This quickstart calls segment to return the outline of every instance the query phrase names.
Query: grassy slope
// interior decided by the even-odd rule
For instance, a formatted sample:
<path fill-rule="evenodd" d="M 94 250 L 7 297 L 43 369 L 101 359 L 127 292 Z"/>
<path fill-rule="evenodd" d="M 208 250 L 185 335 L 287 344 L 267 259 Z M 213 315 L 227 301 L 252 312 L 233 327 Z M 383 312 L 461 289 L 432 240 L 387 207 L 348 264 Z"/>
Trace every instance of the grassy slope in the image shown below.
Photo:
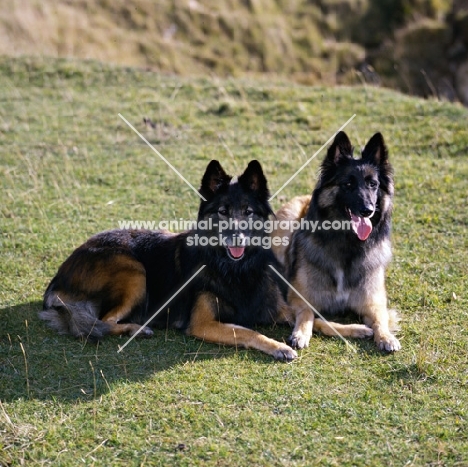
<path fill-rule="evenodd" d="M 468 464 L 467 415 L 467 297 L 466 182 L 468 175 L 466 122 L 468 111 L 458 106 L 409 98 L 380 88 L 308 88 L 286 83 L 181 79 L 128 69 L 114 69 L 91 63 L 3 60 L 0 64 L 1 289 L 0 372 L 0 465 L 36 464 L 73 465 L 305 465 L 464 465 Z M 354 113 L 358 115 L 346 130 L 357 146 L 363 145 L 375 130 L 384 132 L 396 171 L 396 204 L 394 220 L 394 261 L 387 280 L 391 305 L 402 311 L 402 352 L 383 356 L 371 342 L 357 342 L 357 354 L 348 351 L 340 340 L 317 337 L 292 365 L 277 363 L 260 353 L 208 345 L 171 331 L 158 333 L 155 339 L 131 343 L 121 355 L 116 352 L 125 339 L 111 338 L 95 348 L 52 333 L 36 319 L 43 290 L 63 259 L 93 232 L 116 227 L 119 219 L 195 218 L 198 199 L 116 115 L 121 112 L 196 186 L 209 159 L 218 158 L 232 174 L 241 171 L 249 160 L 256 157 L 263 163 L 273 192 Z M 281 194 L 286 198 L 312 190 L 321 154 Z M 144 115 L 162 124 L 155 130 L 147 130 L 141 122 Z M 286 328 L 264 330 L 280 340 L 289 334 Z"/>
<path fill-rule="evenodd" d="M 248 71 L 266 71 L 287 73 L 302 71 L 315 73 L 326 69 L 331 73 L 355 56 L 339 58 L 342 63 L 336 65 L 338 46 L 329 38 L 340 33 L 352 13 L 356 16 L 367 8 L 367 2 L 362 5 L 354 0 L 350 0 L 341 7 L 333 1 L 324 1 L 322 8 L 304 0 L 292 3 L 282 0 L 260 0 L 241 2 L 231 0 L 179 1 L 161 1 L 135 0 L 130 3 L 120 0 L 75 0 L 64 2 L 49 0 L 34 3 L 27 0 L 17 0 L 0 13 L 0 53 L 8 55 L 24 54 L 82 58 L 93 58 L 116 63 L 152 66 L 164 71 L 173 71 L 183 74 L 198 72 L 237 73 Z M 345 47 L 348 53 L 360 47 Z M 343 8 L 347 15 L 342 15 Z"/>
<path fill-rule="evenodd" d="M 364 47 L 355 43 L 351 44 L 351 30 L 363 30 L 361 25 L 370 7 L 368 0 L 323 0 L 319 2 L 279 0 L 205 0 L 201 2 L 193 0 L 134 0 L 130 3 L 124 0 L 43 0 L 37 3 L 26 0 L 16 0 L 0 11 L 0 54 L 11 56 L 25 55 L 50 56 L 64 58 L 93 59 L 116 64 L 151 67 L 156 70 L 190 76 L 212 74 L 219 76 L 240 76 L 249 73 L 270 72 L 294 78 L 299 81 L 308 83 L 327 82 L 361 82 L 364 78 L 353 70 L 365 57 Z M 380 17 L 373 13 L 369 21 L 381 34 Z M 445 11 L 447 0 L 438 0 L 437 10 Z"/>

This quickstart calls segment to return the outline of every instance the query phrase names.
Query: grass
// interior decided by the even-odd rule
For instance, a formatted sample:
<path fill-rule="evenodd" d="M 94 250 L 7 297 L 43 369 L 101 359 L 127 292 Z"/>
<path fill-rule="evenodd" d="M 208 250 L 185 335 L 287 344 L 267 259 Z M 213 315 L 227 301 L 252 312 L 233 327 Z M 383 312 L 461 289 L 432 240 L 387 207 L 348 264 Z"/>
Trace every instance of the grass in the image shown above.
<path fill-rule="evenodd" d="M 443 69 L 442 75 L 447 79 L 451 74 L 446 67 L 445 49 L 451 46 L 446 37 L 452 37 L 452 26 L 443 20 L 454 3 L 448 0 L 416 0 L 409 2 L 394 0 L 379 2 L 368 0 L 322 0 L 315 2 L 304 0 L 246 0 L 241 2 L 232 0 L 176 1 L 133 0 L 131 4 L 123 0 L 77 0 L 62 2 L 55 0 L 13 0 L 0 13 L 0 55 L 16 56 L 23 55 L 51 56 L 59 58 L 94 59 L 116 64 L 150 67 L 159 71 L 189 76 L 211 74 L 227 76 L 240 76 L 266 72 L 288 77 L 303 83 L 360 83 L 365 80 L 381 80 L 408 92 L 427 92 L 426 82 L 421 82 L 420 68 L 427 70 L 431 79 L 433 69 Z M 394 41 L 394 32 L 415 22 L 422 31 L 408 42 L 403 40 L 390 47 L 398 53 L 383 53 L 383 44 Z M 437 19 L 441 34 L 434 35 L 419 19 Z M 429 56 L 422 44 L 427 45 L 427 36 L 433 45 Z M 369 61 L 373 67 L 364 72 L 363 63 Z M 409 66 L 416 74 L 405 71 Z M 407 57 L 408 43 L 411 49 Z M 380 60 L 372 60 L 377 54 Z"/>
<path fill-rule="evenodd" d="M 388 90 L 364 87 L 345 88 L 303 87 L 283 81 L 194 79 L 165 76 L 129 68 L 114 68 L 91 62 L 31 59 L 0 60 L 1 287 L 0 292 L 0 465 L 175 465 L 179 466 L 288 465 L 467 465 L 468 310 L 466 184 L 468 173 L 466 120 L 468 111 L 460 106 L 408 97 Z M 95 347 L 55 334 L 36 318 L 44 288 L 68 254 L 94 232 L 117 227 L 119 219 L 194 219 L 198 198 L 117 116 L 121 113 L 196 186 L 209 160 L 217 157 L 230 173 L 239 173 L 253 157 L 262 162 L 273 193 L 355 112 L 357 116 L 346 130 L 357 147 L 363 145 L 376 130 L 384 133 L 396 172 L 396 200 L 393 237 L 395 258 L 387 276 L 390 305 L 402 311 L 401 352 L 390 356 L 378 352 L 372 342 L 356 342 L 358 353 L 351 353 L 339 339 L 316 337 L 293 364 L 281 364 L 258 352 L 206 344 L 173 331 L 157 332 L 153 340 L 134 340 L 121 354 L 116 352 L 125 339 L 110 338 Z M 274 201 L 275 208 L 294 195 L 311 192 L 322 153 Z M 290 329 L 282 327 L 262 330 L 277 339 L 286 338 Z M 159 124 L 155 129 L 144 127 L 144 116 Z"/>
<path fill-rule="evenodd" d="M 282 0 L 261 0 L 242 2 L 223 0 L 180 2 L 134 0 L 131 5 L 121 0 L 76 0 L 64 4 L 55 0 L 45 0 L 39 3 L 26 0 L 17 0 L 0 14 L 0 53 L 11 56 L 21 54 L 62 57 L 91 58 L 128 65 L 149 66 L 162 71 L 190 75 L 195 73 L 238 74 L 249 72 L 297 73 L 308 76 L 308 80 L 329 79 L 343 67 L 348 72 L 352 66 L 364 58 L 364 49 L 356 44 L 349 47 L 349 34 L 342 32 L 349 20 L 338 21 L 340 7 L 333 1 L 326 1 L 317 6 L 301 0 L 293 5 Z M 350 0 L 343 8 L 355 16 L 354 22 L 358 22 L 361 15 L 360 10 L 366 10 L 369 5 Z M 336 42 L 330 38 L 341 33 L 341 38 Z M 348 53 L 344 58 L 338 47 Z"/>

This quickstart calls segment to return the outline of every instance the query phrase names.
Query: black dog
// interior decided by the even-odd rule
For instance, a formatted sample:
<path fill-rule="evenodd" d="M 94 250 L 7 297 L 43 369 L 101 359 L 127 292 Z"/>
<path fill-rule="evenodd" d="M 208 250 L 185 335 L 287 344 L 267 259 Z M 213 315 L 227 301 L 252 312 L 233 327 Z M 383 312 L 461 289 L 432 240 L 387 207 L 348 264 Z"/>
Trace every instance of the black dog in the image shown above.
<path fill-rule="evenodd" d="M 150 327 L 170 326 L 183 330 L 190 335 L 212 342 L 258 349 L 280 360 L 291 360 L 297 357 L 296 352 L 286 344 L 278 342 L 250 329 L 256 325 L 292 321 L 291 311 L 285 301 L 285 290 L 269 265 L 282 269 L 265 240 L 269 239 L 264 230 L 253 226 L 267 220 L 271 212 L 267 182 L 259 163 L 252 160 L 242 175 L 235 179 L 227 175 L 217 161 L 211 161 L 203 177 L 200 192 L 206 200 L 200 203 L 197 228 L 180 234 L 175 234 L 165 231 L 117 230 L 100 233 L 78 248 L 62 265 L 45 292 L 44 309 L 39 315 L 61 333 L 66 333 L 82 338 L 100 339 L 107 334 L 153 335 L 151 328 L 140 328 L 157 310 L 191 278 L 193 278 L 152 321 Z"/>

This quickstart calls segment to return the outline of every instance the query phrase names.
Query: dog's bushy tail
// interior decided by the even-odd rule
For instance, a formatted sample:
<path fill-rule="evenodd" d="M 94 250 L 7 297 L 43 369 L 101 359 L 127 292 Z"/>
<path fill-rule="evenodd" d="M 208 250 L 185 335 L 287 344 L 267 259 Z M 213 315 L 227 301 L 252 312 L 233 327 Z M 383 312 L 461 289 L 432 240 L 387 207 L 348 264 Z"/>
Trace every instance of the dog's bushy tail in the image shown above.
<path fill-rule="evenodd" d="M 75 337 L 88 340 L 95 341 L 102 339 L 105 335 L 109 334 L 110 326 L 97 318 L 98 314 L 97 308 L 91 301 L 83 301 L 71 302 L 62 300 L 58 295 L 52 293 L 46 295 L 44 302 L 44 309 L 39 313 L 39 317 L 60 334 L 69 334 Z"/>

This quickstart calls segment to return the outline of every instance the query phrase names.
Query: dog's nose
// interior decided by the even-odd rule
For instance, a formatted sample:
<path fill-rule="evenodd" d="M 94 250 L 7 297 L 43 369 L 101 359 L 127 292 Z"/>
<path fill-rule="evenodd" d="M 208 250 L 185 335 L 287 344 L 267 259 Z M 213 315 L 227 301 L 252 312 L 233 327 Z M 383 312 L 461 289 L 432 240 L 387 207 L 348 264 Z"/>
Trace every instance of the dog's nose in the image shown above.
<path fill-rule="evenodd" d="M 246 241 L 246 236 L 242 233 L 234 233 L 233 236 L 234 244 L 237 246 L 244 246 Z"/>
<path fill-rule="evenodd" d="M 359 211 L 362 217 L 368 217 L 373 213 L 373 209 L 372 209 L 368 207 L 363 206 Z"/>

